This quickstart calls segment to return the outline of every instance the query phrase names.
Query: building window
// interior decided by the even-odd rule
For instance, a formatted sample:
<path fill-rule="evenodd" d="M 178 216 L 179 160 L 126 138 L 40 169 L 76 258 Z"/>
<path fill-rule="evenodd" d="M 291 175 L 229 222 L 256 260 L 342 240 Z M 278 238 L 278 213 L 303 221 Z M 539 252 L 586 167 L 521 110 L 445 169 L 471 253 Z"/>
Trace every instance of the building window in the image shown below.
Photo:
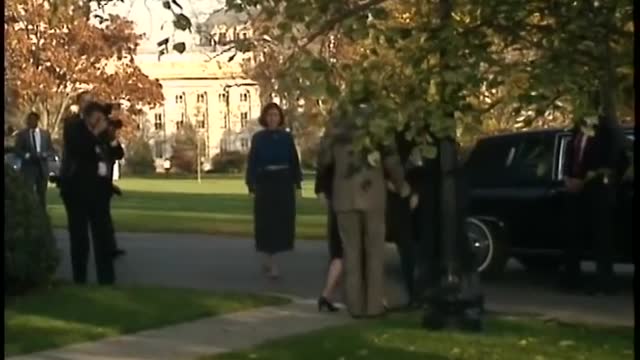
<path fill-rule="evenodd" d="M 248 102 L 249 98 L 249 93 L 247 92 L 245 92 L 240 94 L 240 101 L 243 102 Z"/>
<path fill-rule="evenodd" d="M 157 130 L 162 130 L 163 128 L 163 123 L 162 114 L 155 114 L 154 117 L 154 129 Z"/>
<path fill-rule="evenodd" d="M 155 158 L 160 159 L 160 158 L 164 158 L 164 143 L 160 141 L 155 141 L 154 147 L 155 153 Z"/>
<path fill-rule="evenodd" d="M 176 104 L 180 104 L 184 103 L 184 97 L 181 93 L 180 95 L 176 95 L 175 100 L 176 98 Z"/>
<path fill-rule="evenodd" d="M 219 44 L 222 45 L 226 45 L 227 43 L 227 34 L 225 33 L 220 33 L 219 38 Z"/>
<path fill-rule="evenodd" d="M 248 39 L 248 34 L 246 32 L 242 32 L 241 35 L 241 39 Z"/>
<path fill-rule="evenodd" d="M 199 129 L 204 129 L 205 127 L 205 116 L 203 113 L 197 120 L 197 124 L 196 124 Z"/>
<path fill-rule="evenodd" d="M 248 123 L 248 112 L 243 112 L 240 114 L 241 126 L 242 128 L 246 128 Z"/>
<path fill-rule="evenodd" d="M 183 113 L 181 113 L 180 120 L 176 122 L 176 128 L 177 130 L 181 130 L 183 128 L 185 121 L 185 114 Z"/>
<path fill-rule="evenodd" d="M 196 101 L 198 104 L 202 104 L 205 103 L 206 99 L 206 97 L 204 93 L 200 93 L 202 94 L 197 94 Z"/>
<path fill-rule="evenodd" d="M 227 129 L 230 127 L 230 121 L 229 117 L 227 113 L 226 113 L 224 114 L 223 115 L 223 123 L 222 128 Z"/>
<path fill-rule="evenodd" d="M 228 102 L 227 101 L 227 94 L 225 93 L 220 93 L 218 97 L 219 98 L 219 102 L 224 103 Z"/>
<path fill-rule="evenodd" d="M 241 146 L 242 150 L 247 150 L 249 146 L 249 140 L 246 138 L 242 138 L 241 141 Z"/>

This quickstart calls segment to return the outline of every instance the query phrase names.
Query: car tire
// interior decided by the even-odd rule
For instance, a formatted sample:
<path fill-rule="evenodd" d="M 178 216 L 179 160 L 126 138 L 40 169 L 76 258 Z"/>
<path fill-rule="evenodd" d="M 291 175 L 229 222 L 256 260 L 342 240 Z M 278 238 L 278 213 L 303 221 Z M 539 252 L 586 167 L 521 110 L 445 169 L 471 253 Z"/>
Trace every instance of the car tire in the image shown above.
<path fill-rule="evenodd" d="M 558 257 L 548 256 L 520 256 L 516 258 L 525 268 L 528 272 L 543 273 L 556 273 L 559 269 L 562 264 L 562 260 Z"/>
<path fill-rule="evenodd" d="M 493 221 L 486 219 L 472 218 L 467 218 L 467 232 L 474 256 L 474 260 L 477 271 L 485 278 L 496 278 L 503 274 L 509 257 L 509 248 L 505 231 L 498 221 Z"/>

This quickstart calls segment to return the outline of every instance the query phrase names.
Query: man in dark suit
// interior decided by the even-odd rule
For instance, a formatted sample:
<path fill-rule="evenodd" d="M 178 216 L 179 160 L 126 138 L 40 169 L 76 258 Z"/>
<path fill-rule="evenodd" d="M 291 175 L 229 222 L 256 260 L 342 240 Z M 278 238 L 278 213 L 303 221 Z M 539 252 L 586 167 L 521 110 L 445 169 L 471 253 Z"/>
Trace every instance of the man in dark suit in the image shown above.
<path fill-rule="evenodd" d="M 565 255 L 565 275 L 562 285 L 569 289 L 577 289 L 585 287 L 588 293 L 610 293 L 614 291 L 612 284 L 613 276 L 613 242 L 612 215 L 614 211 L 616 199 L 616 187 L 621 177 L 618 171 L 619 165 L 624 158 L 622 144 L 614 127 L 608 123 L 604 117 L 582 119 L 573 130 L 573 137 L 569 144 L 566 154 L 564 171 L 566 188 L 568 192 L 567 207 L 569 222 Z M 582 257 L 581 251 L 592 242 L 597 268 L 597 275 L 595 281 L 585 284 L 581 277 L 580 261 Z"/>
<path fill-rule="evenodd" d="M 27 116 L 26 121 L 26 128 L 17 133 L 15 147 L 16 153 L 22 161 L 21 169 L 27 181 L 31 183 L 43 207 L 46 207 L 46 196 L 48 180 L 48 158 L 53 155 L 52 143 L 50 134 L 45 130 L 38 127 L 40 117 L 38 113 L 34 112 L 30 112 Z"/>
<path fill-rule="evenodd" d="M 64 136 L 65 157 L 68 164 L 61 186 L 61 193 L 67 212 L 70 237 L 73 278 L 77 284 L 85 284 L 87 280 L 87 269 L 89 250 L 89 225 L 91 229 L 98 284 L 106 285 L 113 284 L 115 279 L 112 251 L 112 243 L 109 238 L 111 230 L 109 222 L 109 201 L 111 190 L 108 166 L 108 152 L 118 150 L 119 144 L 116 139 L 105 145 L 101 140 L 108 129 L 108 110 L 100 103 L 90 102 L 84 107 L 79 119 L 66 124 Z"/>

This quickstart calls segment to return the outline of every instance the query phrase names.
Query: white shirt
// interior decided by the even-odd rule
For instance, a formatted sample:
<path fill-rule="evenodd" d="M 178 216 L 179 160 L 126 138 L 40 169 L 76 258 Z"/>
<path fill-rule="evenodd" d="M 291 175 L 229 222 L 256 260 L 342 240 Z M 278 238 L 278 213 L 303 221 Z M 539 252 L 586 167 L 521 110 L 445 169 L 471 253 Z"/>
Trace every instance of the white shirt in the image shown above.
<path fill-rule="evenodd" d="M 30 140 L 34 146 L 36 150 L 37 154 L 41 152 L 41 133 L 39 128 L 34 128 L 36 129 L 30 129 L 29 132 Z M 33 144 L 34 139 L 35 137 L 35 144 Z"/>

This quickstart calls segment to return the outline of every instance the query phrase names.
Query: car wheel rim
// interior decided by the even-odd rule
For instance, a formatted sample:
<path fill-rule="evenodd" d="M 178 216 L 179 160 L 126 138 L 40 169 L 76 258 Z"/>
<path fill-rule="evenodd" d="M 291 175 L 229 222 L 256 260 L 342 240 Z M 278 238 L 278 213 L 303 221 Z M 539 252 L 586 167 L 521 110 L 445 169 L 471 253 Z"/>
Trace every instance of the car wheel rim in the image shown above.
<path fill-rule="evenodd" d="M 489 230 L 483 223 L 470 217 L 466 222 L 467 232 L 468 237 L 471 244 L 474 261 L 474 265 L 478 272 L 482 272 L 488 267 L 492 260 L 494 251 L 494 246 L 493 239 Z"/>

